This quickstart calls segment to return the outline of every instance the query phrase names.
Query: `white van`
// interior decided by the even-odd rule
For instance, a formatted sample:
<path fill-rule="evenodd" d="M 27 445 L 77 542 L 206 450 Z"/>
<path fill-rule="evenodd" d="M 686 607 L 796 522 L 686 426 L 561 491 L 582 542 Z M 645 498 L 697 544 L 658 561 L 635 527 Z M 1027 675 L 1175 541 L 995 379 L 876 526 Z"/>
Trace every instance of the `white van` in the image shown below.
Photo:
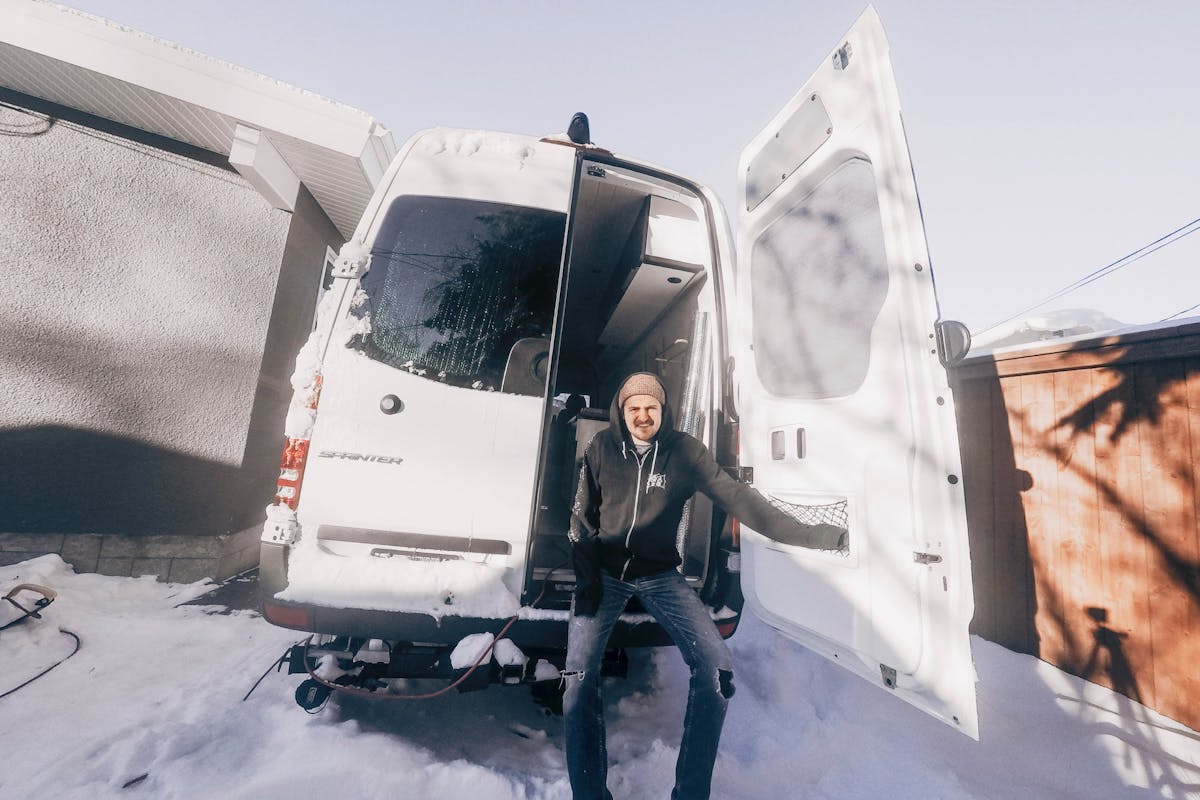
<path fill-rule="evenodd" d="M 266 618 L 278 625 L 321 634 L 293 656 L 293 670 L 309 669 L 318 655 L 335 655 L 345 685 L 370 688 L 396 677 L 464 677 L 463 642 L 502 630 L 509 644 L 464 684 L 552 682 L 561 666 L 572 583 L 566 533 L 580 456 L 624 375 L 644 369 L 662 376 L 681 428 L 704 441 L 727 468 L 799 518 L 848 525 L 848 554 L 797 549 L 738 526 L 697 495 L 678 532 L 683 574 L 709 606 L 723 635 L 733 634 L 745 599 L 768 624 L 965 732 L 978 736 L 968 628 L 973 604 L 954 409 L 943 364 L 964 352 L 958 323 L 941 324 L 884 32 L 869 8 L 810 80 L 741 155 L 736 257 L 724 212 L 711 191 L 683 177 L 571 141 L 442 129 L 420 132 L 400 151 L 338 261 L 312 337 L 300 355 L 279 492 L 264 530 L 260 573 Z M 671 643 L 660 627 L 631 606 L 609 644 L 614 649 Z"/>

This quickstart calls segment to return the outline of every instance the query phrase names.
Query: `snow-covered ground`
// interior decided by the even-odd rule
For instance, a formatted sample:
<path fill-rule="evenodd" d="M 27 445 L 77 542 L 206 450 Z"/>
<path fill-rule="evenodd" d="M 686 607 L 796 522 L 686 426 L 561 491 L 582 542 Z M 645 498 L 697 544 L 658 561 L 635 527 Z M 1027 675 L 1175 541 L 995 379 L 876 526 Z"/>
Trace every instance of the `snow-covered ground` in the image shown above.
<path fill-rule="evenodd" d="M 60 594 L 40 619 L 0 632 L 0 694 L 70 652 L 73 643 L 58 627 L 78 633 L 83 646 L 76 656 L 0 703 L 0 798 L 436 798 L 443 800 L 552 800 L 568 798 L 561 719 L 542 715 L 523 689 L 499 688 L 417 702 L 349 699 L 330 703 L 319 715 L 306 715 L 292 700 L 300 677 L 271 673 L 245 703 L 240 700 L 259 675 L 298 637 L 246 611 L 218 615 L 216 606 L 180 605 L 205 593 L 212 585 L 172 585 L 137 579 L 75 574 L 55 555 L 0 569 L 0 595 L 19 582 L 45 583 Z M 714 797 L 741 800 L 804 798 L 1052 798 L 1200 797 L 1200 735 L 1127 699 L 975 638 L 982 742 L 973 742 L 747 618 L 732 642 L 738 683 L 715 772 Z M 686 671 L 674 649 L 636 651 L 629 679 L 608 684 L 610 786 L 617 798 L 665 798 L 669 793 L 686 693 Z"/>

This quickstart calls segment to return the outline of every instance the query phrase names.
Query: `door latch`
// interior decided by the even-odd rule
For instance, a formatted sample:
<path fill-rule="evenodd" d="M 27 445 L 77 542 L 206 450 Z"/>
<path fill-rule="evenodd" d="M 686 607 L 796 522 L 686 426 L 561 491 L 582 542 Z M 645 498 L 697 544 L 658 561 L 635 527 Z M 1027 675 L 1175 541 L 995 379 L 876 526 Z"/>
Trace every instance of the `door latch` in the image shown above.
<path fill-rule="evenodd" d="M 943 558 L 939 555 L 931 553 L 919 552 L 913 552 L 913 559 L 915 563 L 927 565 L 942 562 Z"/>

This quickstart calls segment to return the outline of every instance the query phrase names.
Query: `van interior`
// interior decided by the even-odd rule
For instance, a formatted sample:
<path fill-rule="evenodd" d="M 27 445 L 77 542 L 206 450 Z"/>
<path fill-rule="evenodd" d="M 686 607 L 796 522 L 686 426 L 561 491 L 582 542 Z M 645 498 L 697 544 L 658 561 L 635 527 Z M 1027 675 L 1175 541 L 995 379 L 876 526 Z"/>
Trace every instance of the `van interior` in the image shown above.
<path fill-rule="evenodd" d="M 658 375 L 666 388 L 677 428 L 703 438 L 711 408 L 711 312 L 700 302 L 711 260 L 710 238 L 700 199 L 686 188 L 623 168 L 585 162 L 575 207 L 566 266 L 565 296 L 561 298 L 549 395 L 552 399 L 544 428 L 542 467 L 526 591 L 541 591 L 543 582 L 556 588 L 540 605 L 566 607 L 572 582 L 568 533 L 572 503 L 585 449 L 592 436 L 609 424 L 609 406 L 621 380 L 631 372 L 644 371 Z M 712 515 L 708 499 L 698 495 L 685 513 L 679 540 L 685 577 L 697 585 L 706 579 Z"/>

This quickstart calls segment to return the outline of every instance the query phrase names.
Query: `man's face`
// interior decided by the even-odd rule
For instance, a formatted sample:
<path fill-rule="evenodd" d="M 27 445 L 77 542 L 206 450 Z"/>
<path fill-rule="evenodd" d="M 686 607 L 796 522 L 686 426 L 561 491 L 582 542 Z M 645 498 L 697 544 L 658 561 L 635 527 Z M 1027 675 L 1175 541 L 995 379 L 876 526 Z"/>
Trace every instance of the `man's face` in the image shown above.
<path fill-rule="evenodd" d="M 647 442 L 651 441 L 661 426 L 662 411 L 661 404 L 653 397 L 649 395 L 633 395 L 626 400 L 623 409 L 625 423 L 632 436 L 640 441 Z"/>

